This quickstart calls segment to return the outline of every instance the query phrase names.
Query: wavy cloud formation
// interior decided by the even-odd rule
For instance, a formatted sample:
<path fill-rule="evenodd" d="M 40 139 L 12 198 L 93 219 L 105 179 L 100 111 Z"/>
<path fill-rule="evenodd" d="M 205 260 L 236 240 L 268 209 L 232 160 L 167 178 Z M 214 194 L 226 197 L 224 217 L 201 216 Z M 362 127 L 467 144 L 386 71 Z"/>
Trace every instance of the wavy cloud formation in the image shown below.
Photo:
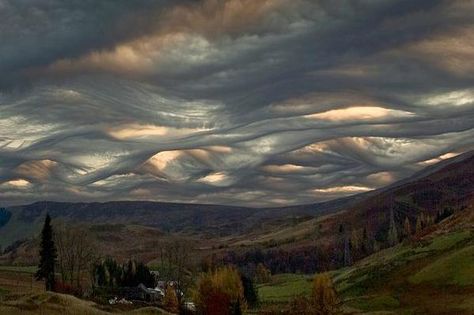
<path fill-rule="evenodd" d="M 0 0 L 0 203 L 11 204 L 47 199 L 80 201 L 130 199 L 268 206 L 316 202 L 353 194 L 383 186 L 407 176 L 428 165 L 474 148 L 474 35 L 473 1 L 461 1 L 328 1 L 293 0 L 113 1 Z"/>

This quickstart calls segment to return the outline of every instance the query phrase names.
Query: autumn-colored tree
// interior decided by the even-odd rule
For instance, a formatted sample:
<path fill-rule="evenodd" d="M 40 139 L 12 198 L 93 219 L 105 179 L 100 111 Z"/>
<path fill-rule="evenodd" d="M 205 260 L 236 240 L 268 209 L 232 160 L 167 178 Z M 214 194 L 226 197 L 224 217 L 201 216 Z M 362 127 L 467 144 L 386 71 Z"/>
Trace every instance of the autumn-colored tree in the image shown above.
<path fill-rule="evenodd" d="M 194 293 L 194 300 L 199 310 L 205 315 L 232 315 L 232 311 L 236 309 L 235 305 L 239 304 L 239 309 L 245 310 L 247 306 L 244 295 L 244 290 L 239 272 L 233 267 L 226 266 L 218 269 L 212 272 L 203 273 L 198 280 L 196 289 Z"/>
<path fill-rule="evenodd" d="M 289 309 L 288 307 L 287 313 L 290 315 L 311 315 L 316 314 L 315 309 L 311 303 L 310 299 L 307 298 L 309 297 L 303 296 L 299 296 L 292 299 L 289 304 Z"/>
<path fill-rule="evenodd" d="M 163 301 L 163 305 L 166 310 L 173 313 L 178 313 L 179 311 L 179 303 L 178 298 L 176 293 L 176 289 L 172 286 L 171 285 L 167 285 L 166 287 L 165 294 Z"/>
<path fill-rule="evenodd" d="M 316 275 L 313 280 L 312 293 L 311 291 L 310 303 L 312 306 L 314 312 L 310 314 L 327 315 L 331 315 L 340 313 L 339 307 L 340 303 L 333 283 L 331 277 L 326 273 Z"/>
<path fill-rule="evenodd" d="M 255 277 L 256 282 L 260 284 L 265 283 L 267 283 L 271 281 L 271 273 L 269 269 L 265 267 L 266 266 L 261 263 L 259 263 L 256 268 Z"/>

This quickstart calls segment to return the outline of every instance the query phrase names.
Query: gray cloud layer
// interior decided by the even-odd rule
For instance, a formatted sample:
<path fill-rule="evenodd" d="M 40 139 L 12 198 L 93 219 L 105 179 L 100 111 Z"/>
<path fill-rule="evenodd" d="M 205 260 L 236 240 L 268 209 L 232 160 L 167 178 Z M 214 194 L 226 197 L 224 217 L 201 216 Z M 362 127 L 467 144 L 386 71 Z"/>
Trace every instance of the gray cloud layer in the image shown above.
<path fill-rule="evenodd" d="M 0 0 L 0 202 L 8 204 L 47 199 L 66 200 L 150 199 L 155 200 L 235 204 L 261 206 L 321 201 L 380 187 L 407 176 L 429 164 L 474 148 L 474 22 L 472 1 L 307 1 L 303 0 L 111 1 Z"/>

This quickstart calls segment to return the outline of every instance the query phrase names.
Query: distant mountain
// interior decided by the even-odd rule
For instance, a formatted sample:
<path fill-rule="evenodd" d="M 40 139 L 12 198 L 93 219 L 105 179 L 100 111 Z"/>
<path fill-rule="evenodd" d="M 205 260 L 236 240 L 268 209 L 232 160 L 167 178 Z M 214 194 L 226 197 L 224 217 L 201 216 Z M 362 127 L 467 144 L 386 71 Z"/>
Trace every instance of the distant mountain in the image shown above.
<path fill-rule="evenodd" d="M 142 201 L 124 201 L 97 203 L 38 202 L 27 205 L 10 207 L 0 211 L 0 246 L 4 247 L 18 240 L 33 237 L 39 233 L 44 216 L 48 212 L 52 217 L 69 223 L 90 225 L 111 224 L 128 224 L 148 226 L 167 232 L 177 232 L 212 237 L 248 234 L 259 228 L 262 223 L 281 220 L 290 217 L 317 217 L 346 210 L 334 220 L 357 226 L 364 224 L 371 224 L 375 230 L 387 218 L 383 215 L 395 200 L 397 220 L 402 221 L 406 215 L 413 221 L 421 210 L 433 213 L 444 207 L 461 205 L 473 196 L 474 188 L 474 152 L 467 153 L 431 166 L 409 178 L 381 189 L 353 196 L 317 204 L 291 206 L 278 208 L 265 208 L 261 209 L 215 205 L 167 203 Z"/>

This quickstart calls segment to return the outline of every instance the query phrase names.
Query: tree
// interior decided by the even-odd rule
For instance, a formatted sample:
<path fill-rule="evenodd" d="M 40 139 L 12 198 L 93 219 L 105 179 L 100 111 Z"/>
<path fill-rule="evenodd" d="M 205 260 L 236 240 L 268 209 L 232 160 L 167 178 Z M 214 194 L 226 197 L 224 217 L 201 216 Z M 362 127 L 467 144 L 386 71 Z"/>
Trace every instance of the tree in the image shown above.
<path fill-rule="evenodd" d="M 80 288 L 81 286 L 81 281 L 86 275 L 90 274 L 91 269 L 97 258 L 95 245 L 88 233 L 86 228 L 76 227 L 61 225 L 57 225 L 55 229 L 54 238 L 58 253 L 58 265 L 61 276 L 62 282 L 66 283 L 67 282 L 71 285 Z"/>
<path fill-rule="evenodd" d="M 399 241 L 398 236 L 398 232 L 396 227 L 396 223 L 395 221 L 393 207 L 390 210 L 390 220 L 388 234 L 388 241 L 390 246 L 395 246 Z"/>
<path fill-rule="evenodd" d="M 57 253 L 55 245 L 53 238 L 53 229 L 51 225 L 51 217 L 47 213 L 45 220 L 43 228 L 41 234 L 41 239 L 39 255 L 40 255 L 40 262 L 35 276 L 37 280 L 45 280 L 45 287 L 47 291 L 54 291 L 55 287 L 55 266 L 57 258 Z"/>
<path fill-rule="evenodd" d="M 417 217 L 415 230 L 416 234 L 422 233 L 421 232 L 423 229 L 422 215 L 418 215 Z"/>
<path fill-rule="evenodd" d="M 331 277 L 326 273 L 316 275 L 313 280 L 312 293 L 311 291 L 310 303 L 315 312 L 311 314 L 326 315 L 331 315 L 339 313 L 339 307 L 340 303 L 333 283 Z"/>
<path fill-rule="evenodd" d="M 187 241 L 178 239 L 172 241 L 163 245 L 160 249 L 160 277 L 167 282 L 172 281 L 176 283 L 176 289 L 180 292 L 185 292 L 191 284 L 192 280 L 189 274 L 188 270 L 190 257 L 192 248 Z M 178 294 L 178 299 L 181 305 L 181 294 Z"/>
<path fill-rule="evenodd" d="M 242 283 L 244 291 L 244 295 L 245 299 L 247 302 L 248 306 L 253 307 L 257 306 L 258 304 L 258 292 L 256 288 L 255 287 L 254 281 L 249 277 L 242 275 L 241 278 Z"/>
<path fill-rule="evenodd" d="M 368 237 L 367 228 L 364 227 L 362 237 L 362 242 L 361 249 L 362 253 L 364 256 L 369 254 L 372 250 L 372 247 L 370 239 Z"/>
<path fill-rule="evenodd" d="M 346 236 L 344 239 L 344 258 L 343 256 L 344 262 L 344 266 L 348 266 L 352 265 L 351 243 L 350 239 Z"/>
<path fill-rule="evenodd" d="M 411 229 L 411 225 L 409 220 L 408 217 L 405 217 L 403 233 L 405 237 L 410 237 L 412 233 Z"/>
<path fill-rule="evenodd" d="M 242 311 L 240 301 L 240 299 L 237 299 L 237 302 L 236 302 L 232 304 L 231 315 L 242 315 Z"/>
<path fill-rule="evenodd" d="M 194 293 L 194 300 L 199 311 L 206 315 L 232 315 L 239 310 L 245 310 L 247 306 L 244 295 L 244 290 L 239 272 L 233 267 L 225 266 L 211 272 L 201 274 L 197 282 L 196 289 Z"/>
<path fill-rule="evenodd" d="M 271 281 L 271 273 L 269 269 L 265 267 L 265 265 L 261 263 L 259 263 L 256 268 L 256 273 L 255 278 L 257 283 L 261 284 L 263 283 L 267 283 Z"/>
<path fill-rule="evenodd" d="M 93 276 L 93 282 L 96 286 L 111 287 L 121 286 L 126 287 L 133 287 L 142 284 L 148 287 L 154 287 L 156 284 L 156 279 L 147 266 L 142 262 L 137 262 L 133 260 L 129 260 L 127 263 L 120 265 L 113 259 L 108 257 L 101 262 L 94 265 L 92 274 Z"/>
<path fill-rule="evenodd" d="M 163 301 L 164 308 L 168 311 L 174 313 L 178 313 L 179 311 L 179 303 L 175 288 L 171 285 L 167 285 L 165 291 L 165 295 Z"/>

